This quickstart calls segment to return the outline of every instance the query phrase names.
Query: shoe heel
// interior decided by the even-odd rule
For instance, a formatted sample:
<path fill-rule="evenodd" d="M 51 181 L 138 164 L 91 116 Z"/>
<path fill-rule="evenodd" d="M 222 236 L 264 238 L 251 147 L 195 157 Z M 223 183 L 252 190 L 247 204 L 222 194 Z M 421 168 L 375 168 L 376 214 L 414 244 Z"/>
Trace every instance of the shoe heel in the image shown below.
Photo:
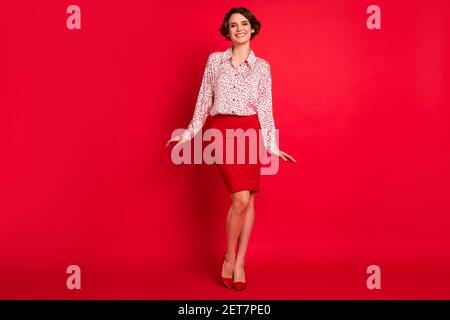
<path fill-rule="evenodd" d="M 232 277 L 228 278 L 229 277 L 223 277 L 221 274 L 221 278 L 223 285 L 224 283 L 224 286 L 231 289 L 232 287 L 233 289 L 233 286 Z M 226 255 L 226 251 L 225 253 L 224 251 L 223 260 L 222 265 L 225 260 Z"/>

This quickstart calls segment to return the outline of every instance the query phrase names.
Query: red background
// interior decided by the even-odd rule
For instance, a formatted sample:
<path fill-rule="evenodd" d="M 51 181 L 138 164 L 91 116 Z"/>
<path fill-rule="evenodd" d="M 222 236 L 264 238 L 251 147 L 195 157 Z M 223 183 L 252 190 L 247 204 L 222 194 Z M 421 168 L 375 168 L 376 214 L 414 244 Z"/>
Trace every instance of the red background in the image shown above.
<path fill-rule="evenodd" d="M 0 1 L 1 43 L 0 76 L 0 299 L 56 298 L 71 299 L 230 299 L 331 299 L 450 298 L 450 235 L 449 38 L 448 17 L 450 2 L 446 0 L 423 1 L 199 1 L 75 1 L 81 8 L 81 30 L 67 30 L 66 23 L 68 1 Z M 230 199 L 216 171 L 207 165 L 172 165 L 169 150 L 162 148 L 175 128 L 185 128 L 191 118 L 208 54 L 231 46 L 217 31 L 225 13 L 234 5 L 249 7 L 262 22 L 261 34 L 250 43 L 256 54 L 271 63 L 275 122 L 280 131 L 280 148 L 296 157 L 297 163 L 281 163 L 278 175 L 262 177 L 262 190 L 255 200 L 255 223 L 246 260 L 247 290 L 238 293 L 221 287 L 218 279 L 225 242 L 225 221 Z M 81 267 L 82 290 L 66 289 L 66 268 L 73 263 Z M 366 8 L 373 3 L 381 6 L 381 30 L 366 29 Z M 381 290 L 366 289 L 366 267 L 372 264 L 381 266 Z"/>

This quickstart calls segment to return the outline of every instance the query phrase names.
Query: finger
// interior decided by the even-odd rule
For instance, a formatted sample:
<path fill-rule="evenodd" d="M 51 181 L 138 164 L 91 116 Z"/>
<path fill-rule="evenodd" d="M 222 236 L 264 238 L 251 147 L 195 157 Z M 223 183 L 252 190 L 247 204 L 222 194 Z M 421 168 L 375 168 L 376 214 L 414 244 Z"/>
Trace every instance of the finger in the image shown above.
<path fill-rule="evenodd" d="M 166 147 L 172 143 L 175 142 L 177 142 L 177 139 L 172 139 L 168 141 L 166 145 Z"/>
<path fill-rule="evenodd" d="M 284 156 L 285 161 L 287 159 L 288 161 L 295 162 L 295 159 L 291 156 L 285 152 L 279 152 L 282 153 Z"/>
<path fill-rule="evenodd" d="M 297 161 L 291 156 L 289 155 L 286 155 L 289 159 L 290 161 L 295 162 Z"/>

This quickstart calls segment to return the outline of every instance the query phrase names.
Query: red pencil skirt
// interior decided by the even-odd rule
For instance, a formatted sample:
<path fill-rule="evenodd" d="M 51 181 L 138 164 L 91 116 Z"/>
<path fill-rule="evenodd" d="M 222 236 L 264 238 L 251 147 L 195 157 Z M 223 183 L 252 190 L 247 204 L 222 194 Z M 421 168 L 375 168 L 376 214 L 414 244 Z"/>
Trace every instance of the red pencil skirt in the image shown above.
<path fill-rule="evenodd" d="M 260 191 L 260 175 L 261 163 L 259 154 L 260 144 L 260 126 L 257 115 L 243 116 L 218 114 L 210 117 L 209 128 L 214 128 L 220 130 L 222 142 L 222 163 L 214 163 L 224 183 L 229 194 L 239 191 L 248 190 L 252 193 Z M 248 134 L 242 134 L 248 129 L 254 129 L 255 134 L 250 138 Z M 227 157 L 227 150 L 234 150 L 233 154 Z M 238 161 L 238 153 L 242 154 L 240 164 Z M 233 131 L 227 133 L 227 129 L 233 129 Z M 235 129 L 243 129 L 240 133 Z M 245 152 L 245 159 L 241 160 Z"/>

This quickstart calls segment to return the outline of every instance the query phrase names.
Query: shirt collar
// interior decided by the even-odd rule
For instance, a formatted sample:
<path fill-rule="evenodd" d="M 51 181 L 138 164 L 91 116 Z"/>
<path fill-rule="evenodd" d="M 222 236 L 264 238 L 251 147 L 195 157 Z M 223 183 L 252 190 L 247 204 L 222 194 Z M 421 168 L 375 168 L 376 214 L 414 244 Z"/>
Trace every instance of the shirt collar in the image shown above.
<path fill-rule="evenodd" d="M 251 68 L 253 68 L 256 62 L 256 57 L 251 47 L 246 61 L 246 63 L 247 61 Z M 234 47 L 229 47 L 228 49 L 223 52 L 223 58 L 227 60 L 230 60 L 232 57 L 232 48 Z"/>

